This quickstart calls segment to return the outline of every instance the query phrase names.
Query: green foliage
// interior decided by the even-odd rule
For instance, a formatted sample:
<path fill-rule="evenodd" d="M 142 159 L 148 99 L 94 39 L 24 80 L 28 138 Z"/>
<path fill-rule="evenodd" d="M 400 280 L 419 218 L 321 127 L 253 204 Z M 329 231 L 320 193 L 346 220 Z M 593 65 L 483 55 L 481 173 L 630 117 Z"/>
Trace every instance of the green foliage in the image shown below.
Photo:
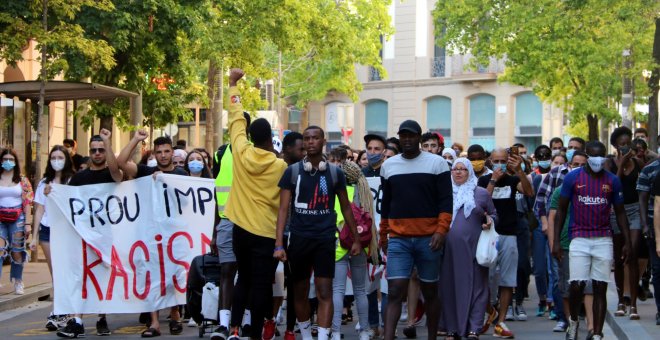
<path fill-rule="evenodd" d="M 438 1 L 433 13 L 437 30 L 446 29 L 441 42 L 447 44 L 449 48 L 461 53 L 472 53 L 475 57 L 472 65 L 487 64 L 490 57 L 505 58 L 506 70 L 499 80 L 530 87 L 544 100 L 563 105 L 568 105 L 572 122 L 582 121 L 588 116 L 596 117 L 606 123 L 618 117 L 614 103 L 619 102 L 622 91 L 623 76 L 635 80 L 635 93 L 642 96 L 648 92 L 642 76 L 642 69 L 653 69 L 651 54 L 655 18 L 660 9 L 660 2 L 652 0 L 575 0 L 569 1 L 547 0 L 462 0 L 458 1 Z M 623 68 L 623 50 L 632 50 L 632 65 L 629 69 Z"/>

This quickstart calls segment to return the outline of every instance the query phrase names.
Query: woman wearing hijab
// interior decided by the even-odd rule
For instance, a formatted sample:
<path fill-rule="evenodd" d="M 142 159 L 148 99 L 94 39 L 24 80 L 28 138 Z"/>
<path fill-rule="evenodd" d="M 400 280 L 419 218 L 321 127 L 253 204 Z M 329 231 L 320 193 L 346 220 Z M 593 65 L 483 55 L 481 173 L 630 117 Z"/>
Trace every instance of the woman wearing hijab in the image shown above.
<path fill-rule="evenodd" d="M 453 164 L 454 161 L 457 157 L 456 153 L 453 149 L 449 148 L 445 148 L 442 152 L 441 156 L 450 163 L 450 167 L 452 163 Z"/>
<path fill-rule="evenodd" d="M 441 287 L 443 325 L 447 332 L 447 339 L 456 339 L 463 336 L 469 339 L 478 339 L 479 332 L 483 325 L 485 311 L 488 300 L 488 268 L 478 264 L 476 260 L 476 248 L 482 230 L 492 228 L 497 221 L 497 214 L 491 198 L 486 190 L 477 186 L 477 178 L 469 160 L 465 158 L 459 158 L 454 161 L 451 172 L 453 188 L 453 221 L 445 241 L 444 256 L 441 272 L 443 283 Z"/>

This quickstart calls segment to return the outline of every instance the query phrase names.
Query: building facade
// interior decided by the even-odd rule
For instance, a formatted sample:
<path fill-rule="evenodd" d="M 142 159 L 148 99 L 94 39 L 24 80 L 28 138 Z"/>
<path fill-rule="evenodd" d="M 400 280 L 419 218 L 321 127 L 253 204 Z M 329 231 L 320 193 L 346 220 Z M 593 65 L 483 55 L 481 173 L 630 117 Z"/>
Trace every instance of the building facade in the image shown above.
<path fill-rule="evenodd" d="M 368 133 L 374 133 L 389 137 L 396 136 L 398 125 L 407 118 L 417 120 L 425 131 L 438 131 L 445 137 L 445 146 L 455 142 L 465 145 L 480 144 L 488 149 L 520 142 L 532 149 L 556 136 L 563 137 L 564 115 L 558 107 L 544 103 L 528 88 L 498 82 L 497 77 L 504 69 L 504 62 L 494 59 L 487 65 L 480 66 L 476 71 L 467 69 L 471 56 L 452 54 L 441 46 L 437 45 L 431 13 L 437 0 L 414 0 L 404 2 L 394 1 L 390 8 L 390 13 L 395 32 L 383 45 L 381 55 L 388 77 L 382 77 L 374 68 L 366 66 L 356 67 L 357 76 L 363 85 L 363 91 L 359 93 L 359 100 L 354 103 L 345 94 L 331 93 L 322 100 L 310 103 L 307 109 L 308 124 L 321 126 L 327 131 L 330 146 L 344 142 L 355 148 L 364 148 L 362 136 Z"/>

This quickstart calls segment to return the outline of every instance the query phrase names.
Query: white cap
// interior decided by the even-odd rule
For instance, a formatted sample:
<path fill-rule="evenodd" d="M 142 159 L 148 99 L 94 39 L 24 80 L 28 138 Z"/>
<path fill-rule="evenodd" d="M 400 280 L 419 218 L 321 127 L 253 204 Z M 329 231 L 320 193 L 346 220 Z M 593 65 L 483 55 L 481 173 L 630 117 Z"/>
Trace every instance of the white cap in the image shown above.
<path fill-rule="evenodd" d="M 273 137 L 272 140 L 273 146 L 275 150 L 277 153 L 281 153 L 282 151 L 282 144 L 281 140 L 277 137 Z"/>

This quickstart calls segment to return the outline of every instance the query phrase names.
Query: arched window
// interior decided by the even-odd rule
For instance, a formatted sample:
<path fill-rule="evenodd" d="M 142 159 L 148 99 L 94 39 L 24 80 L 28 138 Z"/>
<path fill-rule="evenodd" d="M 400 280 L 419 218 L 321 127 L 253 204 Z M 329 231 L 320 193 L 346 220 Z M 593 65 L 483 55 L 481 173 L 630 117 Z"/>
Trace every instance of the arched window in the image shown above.
<path fill-rule="evenodd" d="M 388 103 L 382 100 L 374 100 L 369 102 L 365 106 L 365 126 L 366 134 L 376 134 L 387 138 L 388 126 Z"/>
<path fill-rule="evenodd" d="M 470 98 L 470 125 L 471 133 L 470 144 L 480 144 L 487 150 L 492 150 L 495 146 L 495 97 L 487 94 L 480 94 Z"/>
<path fill-rule="evenodd" d="M 451 99 L 443 96 L 437 96 L 427 99 L 427 127 L 429 131 L 438 132 L 443 135 L 445 142 L 444 144 L 447 146 L 452 144 L 451 139 L 451 125 L 452 121 L 451 106 Z"/>
<path fill-rule="evenodd" d="M 543 107 L 539 98 L 533 92 L 526 92 L 516 96 L 515 107 L 515 140 L 524 144 L 528 150 L 534 150 L 541 142 L 542 133 Z"/>

